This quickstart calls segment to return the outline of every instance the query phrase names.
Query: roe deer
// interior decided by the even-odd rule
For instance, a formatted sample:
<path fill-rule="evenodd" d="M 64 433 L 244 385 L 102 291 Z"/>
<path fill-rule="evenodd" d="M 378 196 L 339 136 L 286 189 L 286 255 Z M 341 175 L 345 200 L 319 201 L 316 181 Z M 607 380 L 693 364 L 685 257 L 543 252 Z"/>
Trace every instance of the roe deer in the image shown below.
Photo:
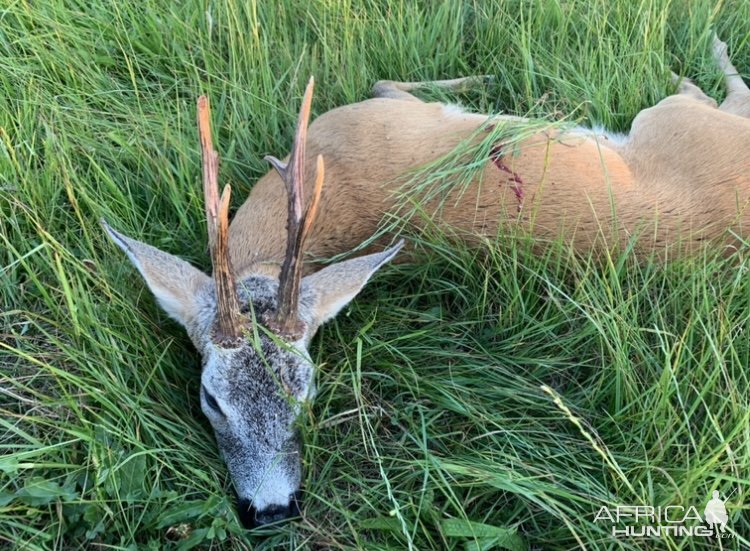
<path fill-rule="evenodd" d="M 479 139 L 497 125 L 534 126 L 521 118 L 470 114 L 440 103 L 424 103 L 408 92 L 426 83 L 380 82 L 374 86 L 375 98 L 335 109 L 318 117 L 307 132 L 312 86 L 305 93 L 289 165 L 270 157 L 275 169 L 257 183 L 227 230 L 228 187 L 220 199 L 216 187 L 216 155 L 211 146 L 205 110 L 199 107 L 210 240 L 214 272 L 213 279 L 180 259 L 122 235 L 104 225 L 110 236 L 129 256 L 166 312 L 185 327 L 203 359 L 200 396 L 201 406 L 212 425 L 238 495 L 240 520 L 248 527 L 276 521 L 296 513 L 301 474 L 298 437 L 294 426 L 302 402 L 314 395 L 313 368 L 307 349 L 319 326 L 337 314 L 360 291 L 372 274 L 395 256 L 401 245 L 318 269 L 300 256 L 303 247 L 309 258 L 324 258 L 347 252 L 374 235 L 384 215 L 398 204 L 394 194 L 408 172 L 445 156 L 462 143 Z M 709 240 L 734 248 L 750 231 L 750 91 L 728 59 L 725 44 L 714 37 L 714 58 L 725 74 L 728 97 L 719 107 L 691 82 L 683 81 L 677 93 L 638 114 L 628 135 L 617 136 L 593 130 L 536 131 L 520 139 L 511 152 L 503 139 L 490 148 L 469 185 L 449 190 L 441 205 L 429 200 L 424 209 L 442 224 L 475 234 L 494 237 L 500 224 L 519 224 L 535 238 L 546 239 L 561 233 L 579 251 L 588 251 L 598 243 L 635 241 L 646 249 L 687 254 Z M 472 78 L 435 83 L 450 88 L 473 82 Z M 302 189 L 303 175 L 317 184 Z"/>

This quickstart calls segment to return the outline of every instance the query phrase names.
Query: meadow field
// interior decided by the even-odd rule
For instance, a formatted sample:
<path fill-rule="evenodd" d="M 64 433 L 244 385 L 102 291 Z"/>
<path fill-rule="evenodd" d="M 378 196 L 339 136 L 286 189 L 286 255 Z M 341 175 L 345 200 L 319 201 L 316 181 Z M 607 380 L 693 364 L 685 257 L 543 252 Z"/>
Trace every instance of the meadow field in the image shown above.
<path fill-rule="evenodd" d="M 560 242 L 541 249 L 509 228 L 506 235 L 479 251 L 458 247 L 437 235 L 419 236 L 419 263 L 386 266 L 339 318 L 323 327 L 312 345 L 319 391 L 299 422 L 305 439 L 302 518 L 277 527 L 247 532 L 235 517 L 232 487 L 198 400 L 200 360 L 183 329 L 162 313 L 130 262 L 106 237 L 99 221 L 209 270 L 194 99 L 209 94 L 223 182 L 233 185 L 233 212 L 268 168 L 262 156 L 287 154 L 304 85 L 311 74 L 317 79 L 312 117 L 340 105 L 365 99 L 378 79 L 425 80 L 492 74 L 493 84 L 459 95 L 429 89 L 421 97 L 459 103 L 471 111 L 505 113 L 627 130 L 635 114 L 674 91 L 669 70 L 690 77 L 717 101 L 724 96 L 722 76 L 710 58 L 711 31 L 726 41 L 739 72 L 750 79 L 750 0 L 273 0 L 141 0 L 4 0 L 0 8 L 0 547 L 12 549 L 370 549 L 375 550 L 748 549 L 750 540 L 750 247 L 725 260 L 712 247 L 696 258 L 651 262 L 624 250 L 596 259 L 573 254 Z M 612 524 L 595 519 L 598 511 L 627 505 L 704 508 L 714 489 L 727 501 L 727 538 L 612 536 Z"/>

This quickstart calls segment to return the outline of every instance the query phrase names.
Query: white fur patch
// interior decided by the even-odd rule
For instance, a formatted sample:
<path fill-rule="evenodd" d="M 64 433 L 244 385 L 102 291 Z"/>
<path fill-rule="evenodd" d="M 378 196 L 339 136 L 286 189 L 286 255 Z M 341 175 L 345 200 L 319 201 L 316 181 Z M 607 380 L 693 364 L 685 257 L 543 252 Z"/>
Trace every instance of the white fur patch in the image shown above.
<path fill-rule="evenodd" d="M 629 138 L 627 134 L 609 131 L 600 125 L 596 125 L 592 128 L 581 126 L 577 126 L 565 134 L 571 134 L 591 138 L 605 145 L 614 146 L 623 146 L 628 142 Z"/>
<path fill-rule="evenodd" d="M 474 120 L 480 123 L 487 121 L 491 116 L 484 114 L 472 113 L 465 110 L 462 106 L 455 104 L 442 104 L 442 116 L 446 118 L 459 118 L 465 121 Z"/>
<path fill-rule="evenodd" d="M 462 106 L 456 104 L 452 104 L 448 103 L 449 104 L 443 104 L 443 115 L 448 116 L 463 115 L 467 114 L 465 110 Z"/>
<path fill-rule="evenodd" d="M 289 505 L 291 495 L 295 493 L 299 488 L 292 485 L 284 475 L 276 469 L 272 468 L 261 481 L 260 486 L 253 492 L 253 488 L 238 488 L 238 493 L 244 496 L 248 496 L 257 510 L 262 511 L 273 505 L 278 505 L 285 506 Z"/>

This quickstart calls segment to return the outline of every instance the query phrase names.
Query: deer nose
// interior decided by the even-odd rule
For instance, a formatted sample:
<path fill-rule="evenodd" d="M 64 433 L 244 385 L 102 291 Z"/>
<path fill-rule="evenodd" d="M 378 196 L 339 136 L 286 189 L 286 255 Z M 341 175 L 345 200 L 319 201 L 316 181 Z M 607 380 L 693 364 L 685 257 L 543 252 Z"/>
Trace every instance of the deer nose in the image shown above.
<path fill-rule="evenodd" d="M 290 495 L 289 505 L 273 505 L 261 510 L 256 509 L 248 499 L 240 499 L 238 503 L 238 510 L 241 523 L 246 529 L 250 529 L 278 522 L 294 516 L 299 515 L 299 510 L 300 492 Z"/>

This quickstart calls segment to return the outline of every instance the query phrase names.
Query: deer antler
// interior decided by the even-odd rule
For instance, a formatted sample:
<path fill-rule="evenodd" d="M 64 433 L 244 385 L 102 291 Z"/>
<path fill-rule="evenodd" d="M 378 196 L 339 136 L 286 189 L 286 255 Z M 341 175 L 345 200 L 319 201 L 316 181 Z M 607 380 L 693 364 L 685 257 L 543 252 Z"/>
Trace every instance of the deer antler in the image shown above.
<path fill-rule="evenodd" d="M 212 261 L 218 310 L 216 331 L 213 337 L 216 343 L 225 347 L 235 346 L 241 335 L 240 311 L 235 282 L 228 250 L 228 212 L 230 196 L 230 186 L 226 184 L 220 199 L 218 193 L 218 154 L 213 148 L 210 126 L 210 110 L 207 96 L 200 96 L 197 101 L 198 123 L 202 154 L 204 193 L 210 252 Z"/>
<path fill-rule="evenodd" d="M 284 181 L 288 199 L 287 244 L 285 256 L 280 275 L 278 298 L 278 305 L 275 318 L 266 321 L 278 334 L 292 338 L 299 338 L 304 330 L 298 316 L 298 303 L 303 265 L 302 254 L 304 243 L 317 213 L 324 175 L 324 164 L 321 154 L 317 158 L 315 188 L 310 204 L 303 214 L 302 210 L 306 136 L 315 80 L 311 77 L 306 88 L 299 114 L 293 148 L 288 162 L 284 163 L 273 156 L 264 157 L 276 170 Z"/>

